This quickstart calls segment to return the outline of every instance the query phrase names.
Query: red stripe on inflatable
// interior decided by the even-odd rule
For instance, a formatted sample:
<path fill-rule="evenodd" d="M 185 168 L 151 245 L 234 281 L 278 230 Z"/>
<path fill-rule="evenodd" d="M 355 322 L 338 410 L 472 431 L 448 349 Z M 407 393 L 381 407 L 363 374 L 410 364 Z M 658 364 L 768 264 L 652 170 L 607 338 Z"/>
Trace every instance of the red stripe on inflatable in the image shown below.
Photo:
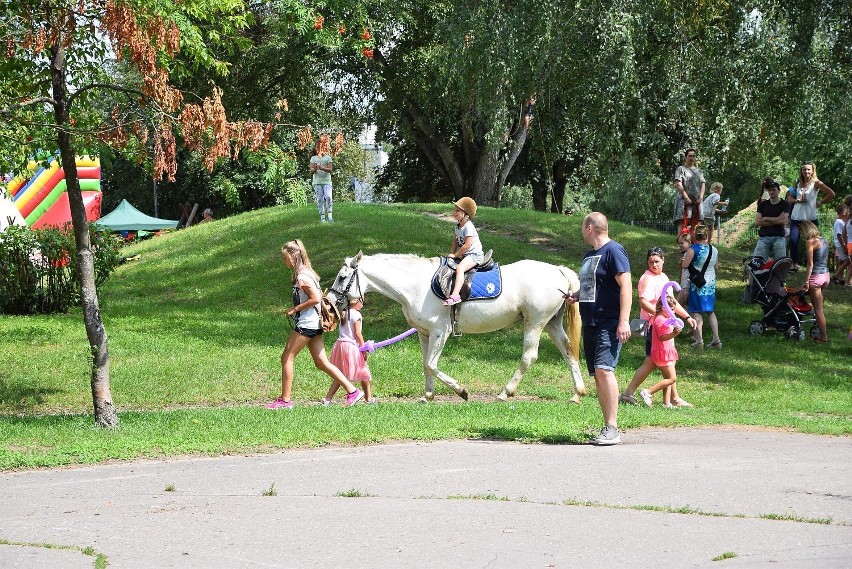
<path fill-rule="evenodd" d="M 60 227 L 70 222 L 71 220 L 70 206 L 67 192 L 63 192 L 59 197 L 55 203 L 34 223 L 32 224 L 32 228 L 37 229 L 51 226 L 56 227 Z M 102 193 L 98 191 L 86 191 L 82 192 L 87 221 L 95 221 L 100 218 L 100 212 L 102 197 Z"/>

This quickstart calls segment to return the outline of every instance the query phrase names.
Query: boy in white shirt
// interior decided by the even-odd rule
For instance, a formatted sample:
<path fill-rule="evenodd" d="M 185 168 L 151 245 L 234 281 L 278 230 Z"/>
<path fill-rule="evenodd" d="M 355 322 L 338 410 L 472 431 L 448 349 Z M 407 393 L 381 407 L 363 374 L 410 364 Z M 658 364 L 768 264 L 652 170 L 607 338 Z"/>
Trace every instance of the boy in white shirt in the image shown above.
<path fill-rule="evenodd" d="M 708 243 L 712 242 L 713 234 L 713 229 L 715 226 L 716 215 L 726 213 L 729 201 L 720 202 L 723 185 L 719 182 L 714 182 L 710 188 L 710 194 L 704 200 L 701 205 L 701 213 L 704 223 L 709 229 Z"/>

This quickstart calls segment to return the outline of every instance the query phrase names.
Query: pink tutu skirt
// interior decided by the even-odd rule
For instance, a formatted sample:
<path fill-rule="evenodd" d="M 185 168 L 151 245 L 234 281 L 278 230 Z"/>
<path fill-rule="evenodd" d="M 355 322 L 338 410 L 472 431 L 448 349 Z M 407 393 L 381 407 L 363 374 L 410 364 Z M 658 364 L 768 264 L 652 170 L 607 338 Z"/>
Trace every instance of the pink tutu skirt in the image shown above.
<path fill-rule="evenodd" d="M 344 376 L 352 382 L 372 381 L 371 373 L 363 356 L 356 344 L 349 342 L 336 341 L 333 347 L 330 356 L 330 362 L 340 369 Z"/>

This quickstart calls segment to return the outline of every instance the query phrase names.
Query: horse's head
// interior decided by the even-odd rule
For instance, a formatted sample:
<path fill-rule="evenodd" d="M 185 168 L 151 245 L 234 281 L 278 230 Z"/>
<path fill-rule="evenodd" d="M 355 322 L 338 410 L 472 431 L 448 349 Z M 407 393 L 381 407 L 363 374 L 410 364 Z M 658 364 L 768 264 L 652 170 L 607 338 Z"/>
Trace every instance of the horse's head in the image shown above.
<path fill-rule="evenodd" d="M 363 252 L 359 251 L 355 257 L 345 259 L 341 268 L 338 272 L 327 295 L 328 298 L 337 306 L 338 310 L 342 310 L 348 302 L 350 298 L 363 298 L 363 290 L 361 290 L 358 266 L 363 256 Z"/>

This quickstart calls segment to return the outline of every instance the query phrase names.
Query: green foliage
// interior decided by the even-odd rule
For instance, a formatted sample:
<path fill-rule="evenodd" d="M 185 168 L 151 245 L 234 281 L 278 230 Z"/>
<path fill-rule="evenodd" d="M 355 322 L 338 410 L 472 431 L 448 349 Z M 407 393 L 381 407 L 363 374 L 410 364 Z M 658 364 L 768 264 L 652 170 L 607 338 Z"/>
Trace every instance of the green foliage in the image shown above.
<path fill-rule="evenodd" d="M 76 278 L 77 266 L 74 238 L 69 225 L 62 229 L 53 228 L 32 230 L 25 227 L 11 226 L 0 235 L 0 313 L 21 315 L 36 314 L 65 313 L 79 302 L 80 288 Z M 109 233 L 96 230 L 96 225 L 90 225 L 90 233 L 94 262 L 96 285 L 101 286 L 120 263 L 119 251 L 120 242 Z"/>
<path fill-rule="evenodd" d="M 532 188 L 528 186 L 524 186 L 506 185 L 503 189 L 500 206 L 502 208 L 516 209 L 533 210 L 532 193 Z"/>

